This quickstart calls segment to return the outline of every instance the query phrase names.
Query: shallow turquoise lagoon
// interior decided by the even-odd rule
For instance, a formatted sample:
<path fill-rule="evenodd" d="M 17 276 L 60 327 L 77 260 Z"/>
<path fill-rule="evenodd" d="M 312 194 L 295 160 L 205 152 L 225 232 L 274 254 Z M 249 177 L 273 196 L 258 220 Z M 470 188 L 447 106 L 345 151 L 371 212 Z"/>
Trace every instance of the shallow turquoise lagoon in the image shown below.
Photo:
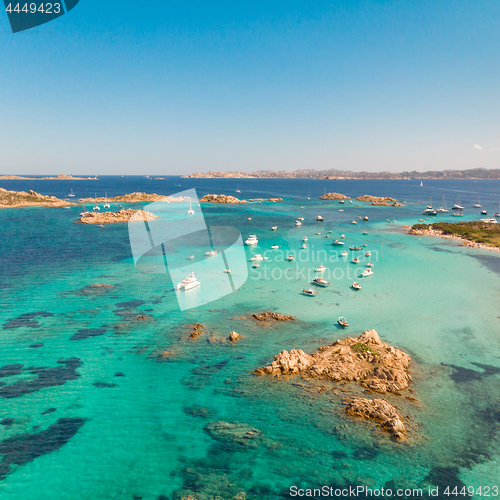
<path fill-rule="evenodd" d="M 342 213 L 334 202 L 308 201 L 297 190 L 278 204 L 269 203 L 202 207 L 208 224 L 235 226 L 245 238 L 256 233 L 260 244 L 246 250 L 249 277 L 245 284 L 230 295 L 197 308 L 180 311 L 169 276 L 139 273 L 131 256 L 126 225 L 98 227 L 74 224 L 79 210 L 40 209 L 4 210 L 0 214 L 4 238 L 1 245 L 0 311 L 1 359 L 0 494 L 2 499 L 59 500 L 181 499 L 189 494 L 200 500 L 217 498 L 231 499 L 243 491 L 248 499 L 290 498 L 289 488 L 358 485 L 374 488 L 425 488 L 439 486 L 441 499 L 445 487 L 498 485 L 500 476 L 498 432 L 500 421 L 499 253 L 466 249 L 444 240 L 409 236 L 402 228 L 422 217 L 420 200 L 410 201 L 404 209 L 346 205 Z M 300 387 L 298 379 L 279 380 L 252 376 L 253 369 L 270 363 L 277 352 L 294 347 L 310 352 L 338 338 L 358 335 L 367 329 L 375 329 L 384 341 L 408 352 L 413 357 L 413 387 L 418 403 L 395 396 L 388 398 L 410 416 L 410 439 L 398 444 L 369 423 L 344 417 L 341 392 Z M 205 426 L 216 420 L 245 424 L 263 432 L 255 447 L 214 440 Z M 346 247 L 365 243 L 375 270 L 372 277 L 357 278 L 366 261 L 352 265 L 352 252 L 344 260 L 331 242 L 345 233 Z M 324 263 L 331 286 L 312 298 L 299 294 Z M 252 313 L 268 310 L 296 316 L 298 322 L 264 325 L 250 318 Z M 245 337 L 235 344 L 207 341 L 211 337 L 227 337 L 233 329 Z M 192 323 L 203 323 L 205 333 L 196 340 L 188 339 Z M 258 252 L 270 257 L 252 269 L 250 257 Z M 350 321 L 349 331 L 338 330 L 335 320 L 342 315 Z M 349 288 L 355 279 L 363 286 L 358 293 Z M 303 236 L 308 236 L 306 251 L 300 254 Z M 110 284 L 110 288 L 88 288 L 95 283 Z M 300 228 L 293 224 L 300 215 L 306 219 Z M 319 213 L 326 218 L 321 224 L 312 220 Z M 266 187 L 268 193 L 283 196 L 283 192 Z M 293 264 L 283 258 L 296 251 Z M 357 219 L 368 214 L 369 223 Z M 221 192 L 216 186 L 204 191 Z"/>

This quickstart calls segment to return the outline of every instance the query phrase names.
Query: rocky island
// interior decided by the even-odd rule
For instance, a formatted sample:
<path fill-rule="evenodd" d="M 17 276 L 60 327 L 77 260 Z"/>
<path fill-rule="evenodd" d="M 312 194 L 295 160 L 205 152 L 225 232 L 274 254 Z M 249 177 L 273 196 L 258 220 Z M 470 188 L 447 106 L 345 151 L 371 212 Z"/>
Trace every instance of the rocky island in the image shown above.
<path fill-rule="evenodd" d="M 136 192 L 109 198 L 102 197 L 94 198 L 85 198 L 79 199 L 80 203 L 96 204 L 109 202 L 110 203 L 136 203 L 145 202 L 150 203 L 160 201 L 169 203 L 183 201 L 185 197 L 176 197 L 160 195 L 155 193 L 151 194 L 140 192 Z"/>
<path fill-rule="evenodd" d="M 12 208 L 36 206 L 55 207 L 62 207 L 75 206 L 75 204 L 57 198 L 53 196 L 48 196 L 42 195 L 32 190 L 28 192 L 20 191 L 11 191 L 1 188 L 0 189 L 0 208 Z"/>
<path fill-rule="evenodd" d="M 253 371 L 254 375 L 291 376 L 300 376 L 305 379 L 318 379 L 332 382 L 355 383 L 364 388 L 367 393 L 402 395 L 402 391 L 407 390 L 412 379 L 409 371 L 411 359 L 405 352 L 382 342 L 375 330 L 368 330 L 358 337 L 335 341 L 330 345 L 321 346 L 314 354 L 308 354 L 300 349 L 285 350 L 275 356 L 272 364 Z M 402 417 L 395 406 L 382 399 L 372 399 L 358 398 L 349 400 L 346 409 L 346 414 L 383 422 L 381 428 L 389 431 L 399 439 L 404 438 L 405 428 Z"/>
<path fill-rule="evenodd" d="M 202 203 L 219 203 L 223 204 L 242 203 L 246 203 L 246 200 L 241 200 L 235 197 L 221 194 L 222 195 L 211 194 L 207 194 L 199 200 L 201 204 Z"/>
<path fill-rule="evenodd" d="M 328 200 L 349 199 L 351 198 L 347 196 L 339 193 L 333 192 L 335 193 L 327 193 L 320 197 L 318 198 L 321 200 Z"/>
<path fill-rule="evenodd" d="M 13 175 L 6 175 L 0 176 L 0 180 L 73 180 L 97 180 L 97 177 L 75 177 L 71 175 L 60 174 L 54 177 L 28 177 Z"/>
<path fill-rule="evenodd" d="M 354 199 L 357 201 L 372 202 L 371 205 L 376 206 L 384 206 L 403 207 L 404 205 L 397 200 L 393 198 L 389 197 L 380 197 L 368 195 L 364 195 Z"/>
<path fill-rule="evenodd" d="M 76 222 L 84 224 L 106 224 L 127 222 L 132 221 L 142 222 L 146 221 L 150 221 L 160 218 L 153 213 L 141 210 L 123 209 L 117 212 L 91 212 L 85 215 L 82 215 Z"/>
<path fill-rule="evenodd" d="M 500 224 L 496 223 L 490 223 L 479 221 L 471 221 L 469 222 L 460 222 L 456 223 L 440 222 L 429 224 L 415 224 L 409 229 L 409 234 L 423 236 L 440 237 L 461 242 L 461 246 L 465 246 L 477 248 L 500 250 Z"/>
<path fill-rule="evenodd" d="M 267 199 L 261 198 L 257 198 L 255 199 L 251 199 L 247 200 L 250 202 L 263 201 L 267 201 L 274 202 L 283 201 L 283 199 L 281 198 L 271 198 Z"/>

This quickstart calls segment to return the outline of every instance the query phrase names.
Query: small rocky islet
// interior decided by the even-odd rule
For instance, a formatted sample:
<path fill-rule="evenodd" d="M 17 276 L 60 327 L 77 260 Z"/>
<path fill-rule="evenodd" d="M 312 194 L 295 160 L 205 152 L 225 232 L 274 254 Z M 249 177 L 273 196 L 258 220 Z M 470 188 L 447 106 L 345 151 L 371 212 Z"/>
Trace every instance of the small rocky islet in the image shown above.
<path fill-rule="evenodd" d="M 144 210 L 122 209 L 117 212 L 92 212 L 83 215 L 75 222 L 85 224 L 107 224 L 129 222 L 137 222 L 152 221 L 158 219 L 159 217 L 152 213 Z"/>
<path fill-rule="evenodd" d="M 301 376 L 304 380 L 318 379 L 331 382 L 355 383 L 365 389 L 365 393 L 375 393 L 402 396 L 402 392 L 408 389 L 412 379 L 410 373 L 411 357 L 403 351 L 382 342 L 375 330 L 367 330 L 357 337 L 348 337 L 343 340 L 336 340 L 332 344 L 322 346 L 310 355 L 299 349 L 285 350 L 275 356 L 271 364 L 255 370 L 254 375 L 281 377 L 286 376 Z M 396 406 L 381 398 L 371 399 L 356 397 L 345 400 L 346 406 L 345 410 L 348 415 L 378 422 L 381 429 L 390 432 L 398 440 L 404 440 L 406 433 L 404 418 Z"/>

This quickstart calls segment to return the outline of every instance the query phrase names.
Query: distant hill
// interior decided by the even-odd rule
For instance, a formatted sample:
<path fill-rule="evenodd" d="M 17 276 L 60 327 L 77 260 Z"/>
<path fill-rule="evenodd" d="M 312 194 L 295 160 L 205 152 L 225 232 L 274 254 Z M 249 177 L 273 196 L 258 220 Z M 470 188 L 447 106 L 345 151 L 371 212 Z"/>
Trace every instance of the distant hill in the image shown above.
<path fill-rule="evenodd" d="M 184 178 L 288 178 L 292 179 L 297 178 L 326 179 L 500 179 L 500 169 L 489 170 L 485 169 L 452 170 L 419 172 L 415 171 L 405 171 L 400 173 L 384 172 L 353 172 L 334 169 L 318 171 L 313 169 L 307 169 L 305 170 L 298 170 L 290 172 L 286 171 L 280 171 L 264 170 L 252 172 L 252 173 L 212 171 L 205 173 L 197 173 L 181 176 Z"/>

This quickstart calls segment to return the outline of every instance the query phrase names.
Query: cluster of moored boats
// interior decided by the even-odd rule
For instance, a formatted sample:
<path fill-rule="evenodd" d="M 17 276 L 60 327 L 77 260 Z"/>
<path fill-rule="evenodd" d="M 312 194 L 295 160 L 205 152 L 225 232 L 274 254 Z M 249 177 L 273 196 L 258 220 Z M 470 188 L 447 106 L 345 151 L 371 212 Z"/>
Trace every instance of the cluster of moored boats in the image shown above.
<path fill-rule="evenodd" d="M 430 200 L 430 204 L 427 206 L 422 215 L 429 216 L 436 216 L 443 213 L 449 213 L 449 210 L 447 209 L 445 200 L 443 194 L 443 206 L 441 206 L 436 209 L 432 208 L 432 200 Z M 462 217 L 464 216 L 463 212 L 464 208 L 460 203 L 453 205 L 452 209 L 455 212 L 450 215 L 456 217 Z M 482 222 L 489 223 L 497 223 L 498 221 L 494 218 L 484 218 L 479 220 Z M 483 208 L 479 201 L 473 205 L 473 208 Z M 499 205 L 499 211 L 493 215 L 496 217 L 500 217 L 500 203 Z M 485 210 L 481 210 L 481 215 L 486 215 L 489 213 Z M 424 219 L 419 219 L 419 221 L 424 221 Z"/>

